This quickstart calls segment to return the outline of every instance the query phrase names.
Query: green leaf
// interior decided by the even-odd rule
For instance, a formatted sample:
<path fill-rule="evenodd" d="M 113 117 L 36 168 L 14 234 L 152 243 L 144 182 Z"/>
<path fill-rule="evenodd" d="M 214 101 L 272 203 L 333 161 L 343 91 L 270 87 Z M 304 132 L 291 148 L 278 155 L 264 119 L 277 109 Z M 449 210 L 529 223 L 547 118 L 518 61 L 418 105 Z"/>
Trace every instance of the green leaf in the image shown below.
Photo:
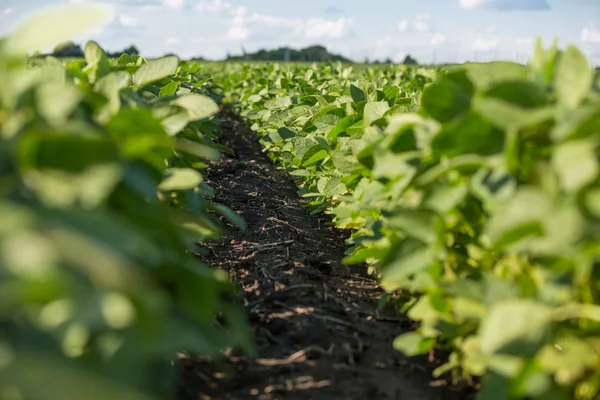
<path fill-rule="evenodd" d="M 280 137 L 284 140 L 290 139 L 296 136 L 297 134 L 293 131 L 285 127 L 283 127 L 278 129 L 278 133 Z"/>
<path fill-rule="evenodd" d="M 366 94 L 361 89 L 354 85 L 351 85 L 350 88 L 351 96 L 355 103 L 364 102 L 368 101 Z"/>
<path fill-rule="evenodd" d="M 187 111 L 182 111 L 164 118 L 161 122 L 162 125 L 169 136 L 175 136 L 180 132 L 187 126 L 190 121 L 189 115 Z"/>
<path fill-rule="evenodd" d="M 423 110 L 437 120 L 441 122 L 448 122 L 459 116 L 467 113 L 470 108 L 471 100 L 470 94 L 461 86 L 456 82 L 447 78 L 442 78 L 424 90 L 421 101 L 421 105 Z"/>
<path fill-rule="evenodd" d="M 435 254 L 432 248 L 419 240 L 408 238 L 395 245 L 382 263 L 382 287 L 387 290 L 403 286 L 407 281 L 407 279 L 413 275 L 426 272 L 435 262 Z"/>
<path fill-rule="evenodd" d="M 583 105 L 575 109 L 561 115 L 556 124 L 552 129 L 550 133 L 551 138 L 555 141 L 560 141 L 568 139 L 583 138 L 591 136 L 600 131 L 600 102 Z"/>
<path fill-rule="evenodd" d="M 162 87 L 159 93 L 160 98 L 161 97 L 169 97 L 175 95 L 178 89 L 179 89 L 180 83 L 176 81 L 171 81 L 166 85 Z"/>
<path fill-rule="evenodd" d="M 418 333 L 413 332 L 409 332 L 399 336 L 394 339 L 393 344 L 393 348 L 401 352 L 405 355 L 411 357 L 423 354 L 427 354 L 432 347 L 435 343 L 435 339 L 425 338 L 421 337 Z"/>
<path fill-rule="evenodd" d="M 584 232 L 584 220 L 573 200 L 555 200 L 541 189 L 530 187 L 521 187 L 513 197 L 499 205 L 486 227 L 485 231 L 495 248 L 509 247 L 513 251 L 518 251 L 541 255 L 559 255 L 571 251 L 573 245 L 579 241 Z"/>
<path fill-rule="evenodd" d="M 189 94 L 180 97 L 173 101 L 172 104 L 182 107 L 188 111 L 190 121 L 195 121 L 210 117 L 219 112 L 219 107 L 214 100 L 207 96 L 196 94 Z"/>
<path fill-rule="evenodd" d="M 551 314 L 549 310 L 544 304 L 525 299 L 515 299 L 497 303 L 493 305 L 488 316 L 484 320 L 478 333 L 481 350 L 487 354 L 501 353 L 528 357 L 532 356 L 539 350 L 551 327 Z"/>
<path fill-rule="evenodd" d="M 340 120 L 337 123 L 329 132 L 326 136 L 331 139 L 335 139 L 337 136 L 346 131 L 347 128 L 351 126 L 357 122 L 361 120 L 361 116 L 357 114 L 353 114 L 344 117 Z"/>
<path fill-rule="evenodd" d="M 566 142 L 555 147 L 552 157 L 552 165 L 559 178 L 562 187 L 569 192 L 574 192 L 593 182 L 597 179 L 600 172 L 600 168 L 597 153 L 597 146 L 596 141 L 584 140 Z"/>
<path fill-rule="evenodd" d="M 103 4 L 71 4 L 69 5 L 55 6 L 30 18 L 8 37 L 5 47 L 9 53 L 25 53 L 44 50 L 81 34 L 88 33 L 101 26 L 112 18 L 114 11 L 114 7 Z"/>
<path fill-rule="evenodd" d="M 491 87 L 509 81 L 520 81 L 527 80 L 529 72 L 525 67 L 519 64 L 510 62 L 499 61 L 495 62 L 476 64 L 467 64 L 464 68 L 466 69 L 468 77 L 478 90 L 487 90 Z"/>
<path fill-rule="evenodd" d="M 547 85 L 550 85 L 553 79 L 555 71 L 555 66 L 558 54 L 557 42 L 554 43 L 553 47 L 546 51 L 544 50 L 541 38 L 537 38 L 534 55 L 530 63 L 531 68 L 539 74 L 541 81 Z"/>
<path fill-rule="evenodd" d="M 52 124 L 59 124 L 65 122 L 68 117 L 73 113 L 83 96 L 79 89 L 73 85 L 60 82 L 54 82 L 50 81 L 44 83 L 38 87 L 36 94 L 36 102 L 40 114 Z M 56 97 L 59 92 L 61 97 Z"/>
<path fill-rule="evenodd" d="M 499 99 L 483 97 L 481 98 L 476 98 L 473 103 L 473 108 L 483 117 L 492 123 L 497 127 L 506 130 L 516 129 L 517 130 L 528 127 L 537 125 L 543 122 L 552 120 L 556 116 L 556 111 L 553 107 L 549 107 L 534 109 L 524 109 L 519 106 Z"/>
<path fill-rule="evenodd" d="M 76 172 L 81 171 L 94 164 L 107 164 L 118 160 L 118 152 L 113 143 L 108 138 L 90 137 L 67 135 L 46 135 L 40 136 L 33 134 L 28 134 L 21 139 L 19 151 L 19 157 L 22 170 L 37 169 L 55 169 Z"/>
<path fill-rule="evenodd" d="M 401 229 L 404 235 L 408 236 L 429 244 L 442 244 L 444 239 L 444 223 L 441 217 L 436 213 L 432 211 L 424 209 L 402 209 L 386 215 L 388 224 L 395 228 Z"/>
<path fill-rule="evenodd" d="M 433 153 L 437 155 L 450 157 L 470 154 L 489 155 L 503 153 L 505 137 L 504 132 L 492 127 L 489 123 L 479 116 L 472 115 L 468 117 L 445 125 L 433 139 L 431 145 Z"/>
<path fill-rule="evenodd" d="M 199 172 L 189 168 L 172 168 L 168 170 L 169 176 L 159 184 L 158 189 L 162 191 L 174 191 L 191 189 L 199 185 L 202 180 L 202 176 Z"/>
<path fill-rule="evenodd" d="M 173 148 L 176 150 L 190 154 L 192 154 L 202 159 L 207 160 L 219 160 L 221 153 L 217 149 L 210 146 L 190 141 L 188 140 L 180 139 L 175 141 Z"/>
<path fill-rule="evenodd" d="M 110 72 L 110 64 L 106 53 L 95 41 L 90 41 L 86 44 L 85 51 L 85 59 L 88 65 L 84 68 L 84 72 L 86 72 L 90 78 L 90 82 L 94 83 L 95 82 Z"/>
<path fill-rule="evenodd" d="M 104 76 L 96 83 L 94 89 L 99 93 L 105 96 L 108 101 L 106 108 L 107 112 L 102 117 L 107 120 L 119 112 L 121 105 L 120 91 L 126 87 L 127 87 L 129 79 L 129 74 L 123 71 L 115 71 Z"/>
<path fill-rule="evenodd" d="M 331 197 L 343 194 L 347 191 L 346 186 L 342 182 L 341 178 L 337 177 L 328 180 L 322 191 L 324 195 Z"/>
<path fill-rule="evenodd" d="M 555 82 L 554 82 L 559 104 L 568 109 L 575 109 L 587 96 L 591 88 L 593 77 L 593 72 L 586 58 L 577 47 L 570 45 L 562 54 L 559 59 L 556 69 Z"/>
<path fill-rule="evenodd" d="M 365 105 L 364 110 L 364 119 L 368 124 L 383 117 L 386 111 L 390 108 L 388 103 L 384 101 L 378 102 L 369 102 Z"/>
<path fill-rule="evenodd" d="M 140 88 L 146 85 L 163 79 L 175 73 L 179 65 L 179 59 L 175 56 L 168 56 L 149 61 L 148 63 L 141 66 L 134 75 L 133 80 L 135 87 Z"/>
<path fill-rule="evenodd" d="M 321 146 L 317 146 L 319 150 L 315 152 L 309 151 L 305 154 L 302 160 L 302 166 L 305 167 L 312 165 L 326 158 L 329 154 L 326 150 L 322 149 Z M 316 145 L 315 148 L 317 147 Z"/>

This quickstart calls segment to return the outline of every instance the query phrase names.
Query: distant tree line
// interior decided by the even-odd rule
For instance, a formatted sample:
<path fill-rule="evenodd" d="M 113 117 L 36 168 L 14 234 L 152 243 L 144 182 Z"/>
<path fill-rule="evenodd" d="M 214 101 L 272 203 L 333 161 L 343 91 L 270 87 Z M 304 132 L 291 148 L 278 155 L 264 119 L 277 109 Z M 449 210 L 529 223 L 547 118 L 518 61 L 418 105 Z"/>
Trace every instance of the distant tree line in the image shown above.
<path fill-rule="evenodd" d="M 51 53 L 47 54 L 36 53 L 34 56 L 51 56 L 59 58 L 79 58 L 84 57 L 84 50 L 81 45 L 75 43 L 71 41 L 67 41 L 60 44 L 55 47 Z M 132 45 L 121 51 L 111 53 L 107 52 L 108 57 L 116 58 L 124 54 L 135 55 L 139 55 L 139 51 L 136 46 Z"/>
<path fill-rule="evenodd" d="M 394 62 L 389 58 L 386 59 L 381 61 L 380 60 L 376 60 L 372 61 L 367 58 L 368 59 L 365 59 L 363 63 L 366 64 L 372 64 L 376 65 L 381 64 L 394 64 Z M 418 61 L 416 59 L 409 55 L 407 55 L 401 63 L 401 64 L 408 65 L 418 65 Z"/>
<path fill-rule="evenodd" d="M 227 54 L 225 61 L 262 61 L 307 62 L 334 62 L 353 63 L 353 61 L 339 54 L 330 53 L 324 46 L 319 45 L 315 45 L 298 50 L 287 47 L 282 47 L 271 50 L 261 49 L 252 53 L 247 53 L 242 47 L 242 55 L 236 55 Z M 79 58 L 84 57 L 84 50 L 81 45 L 70 41 L 58 44 L 50 54 L 34 54 L 34 56 L 39 57 L 50 55 L 59 58 Z M 107 54 L 110 58 L 116 58 L 123 54 L 135 55 L 139 55 L 139 51 L 134 44 L 120 51 Z M 394 63 L 390 58 L 383 60 L 373 60 L 365 59 L 363 64 L 392 64 Z M 418 61 L 409 55 L 407 55 L 402 63 L 408 65 L 417 65 Z M 206 60 L 202 57 L 194 57 L 194 60 L 201 61 Z"/>
<path fill-rule="evenodd" d="M 307 62 L 326 62 L 330 61 L 351 62 L 350 60 L 340 55 L 329 53 L 325 47 L 319 45 L 315 45 L 298 50 L 287 47 L 282 47 L 272 50 L 261 49 L 253 53 L 246 53 L 245 49 L 242 55 L 233 55 L 227 54 L 225 61 L 241 61 L 245 60 L 252 61 L 284 61 Z"/>
<path fill-rule="evenodd" d="M 316 45 L 298 50 L 287 47 L 282 47 L 272 50 L 262 49 L 252 53 L 248 53 L 243 49 L 241 55 L 235 55 L 227 54 L 225 61 L 288 61 L 311 62 L 319 62 L 338 61 L 346 63 L 354 62 L 341 55 L 330 53 L 324 46 Z M 377 60 L 371 61 L 367 58 L 363 64 L 395 64 L 390 58 L 383 60 Z M 401 64 L 410 65 L 417 65 L 418 61 L 408 54 Z"/>

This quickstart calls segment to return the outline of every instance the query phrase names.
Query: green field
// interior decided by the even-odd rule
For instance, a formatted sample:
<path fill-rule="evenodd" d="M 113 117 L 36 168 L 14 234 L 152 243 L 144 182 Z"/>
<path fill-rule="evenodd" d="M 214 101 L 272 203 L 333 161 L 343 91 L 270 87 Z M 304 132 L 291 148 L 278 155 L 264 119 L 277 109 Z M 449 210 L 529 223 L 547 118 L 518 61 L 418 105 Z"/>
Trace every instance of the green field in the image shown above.
<path fill-rule="evenodd" d="M 600 78 L 577 47 L 544 49 L 538 42 L 530 65 L 501 62 L 440 67 L 281 63 L 198 63 L 171 57 L 152 59 L 126 55 L 111 60 L 96 42 L 86 44 L 84 60 L 28 59 L 26 52 L 52 38 L 51 21 L 30 35 L 25 29 L 0 42 L 0 399 L 172 399 L 177 373 L 170 362 L 180 352 L 218 359 L 225 349 L 255 358 L 257 348 L 237 282 L 225 271 L 198 259 L 228 231 L 250 229 L 245 210 L 225 205 L 220 183 L 209 172 L 220 159 L 242 156 L 221 140 L 232 122 L 249 128 L 274 165 L 292 179 L 308 211 L 346 235 L 344 262 L 378 281 L 379 307 L 393 307 L 399 320 L 411 319 L 412 329 L 398 332 L 392 347 L 408 357 L 443 353 L 443 362 L 433 370 L 434 377 L 449 376 L 454 385 L 470 381 L 478 399 L 593 400 L 600 396 Z M 269 247 L 262 243 L 249 247 L 258 253 Z"/>

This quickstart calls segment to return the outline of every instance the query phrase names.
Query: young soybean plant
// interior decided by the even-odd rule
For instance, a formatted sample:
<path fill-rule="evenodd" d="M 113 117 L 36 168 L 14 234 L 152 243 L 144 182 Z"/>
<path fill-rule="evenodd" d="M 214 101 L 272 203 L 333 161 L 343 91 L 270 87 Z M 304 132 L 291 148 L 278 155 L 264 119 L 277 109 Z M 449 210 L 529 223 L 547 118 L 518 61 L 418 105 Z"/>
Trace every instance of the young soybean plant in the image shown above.
<path fill-rule="evenodd" d="M 200 263 L 190 252 L 197 242 L 219 236 L 220 228 L 207 214 L 213 208 L 243 227 L 235 213 L 206 199 L 212 191 L 202 180 L 203 161 L 218 158 L 223 147 L 214 144 L 219 132 L 211 117 L 219 110 L 214 100 L 198 91 L 202 84 L 191 66 L 171 57 L 148 61 L 138 56 L 109 60 L 102 48 L 92 41 L 86 45 L 85 59 L 66 64 L 50 57 L 35 67 L 28 68 L 27 53 L 73 36 L 110 13 L 103 7 L 69 5 L 37 16 L 0 43 L 0 398 L 12 399 L 146 399 L 171 397 L 175 369 L 170 362 L 180 350 L 215 355 L 224 347 L 233 346 L 251 350 L 247 325 L 239 311 L 226 299 L 232 289 L 226 274 Z M 224 322 L 214 322 L 218 313 Z"/>

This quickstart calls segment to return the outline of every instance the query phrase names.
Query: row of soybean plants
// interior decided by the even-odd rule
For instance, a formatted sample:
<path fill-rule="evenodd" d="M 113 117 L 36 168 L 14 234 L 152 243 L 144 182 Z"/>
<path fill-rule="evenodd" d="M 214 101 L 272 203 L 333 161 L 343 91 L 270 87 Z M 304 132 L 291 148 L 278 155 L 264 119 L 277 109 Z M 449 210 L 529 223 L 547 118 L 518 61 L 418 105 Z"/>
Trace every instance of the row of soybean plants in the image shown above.
<path fill-rule="evenodd" d="M 297 180 L 302 195 L 309 199 L 312 211 L 331 213 L 337 227 L 354 230 L 346 263 L 366 262 L 381 279 L 382 286 L 410 318 L 420 323 L 417 331 L 397 337 L 393 346 L 408 355 L 424 354 L 437 348 L 451 351 L 447 363 L 435 371 L 436 376 L 451 371 L 456 380 L 471 376 L 481 377 L 480 399 L 593 399 L 600 395 L 600 108 L 599 82 L 585 57 L 576 47 L 544 49 L 538 42 L 530 65 L 501 62 L 455 66 L 439 71 L 414 67 L 368 68 L 358 74 L 339 64 L 313 65 L 258 65 L 232 64 L 215 73 L 215 81 L 227 101 L 246 119 L 271 157 Z"/>
<path fill-rule="evenodd" d="M 207 161 L 217 159 L 226 148 L 215 143 L 221 130 L 212 118 L 219 108 L 214 100 L 203 92 L 204 83 L 197 65 L 169 57 L 149 61 L 139 56 L 126 55 L 111 61 L 96 42 L 86 43 L 84 60 L 65 62 L 51 58 L 29 62 L 26 55 L 44 45 L 67 39 L 102 16 L 103 8 L 72 6 L 37 16 L 0 42 L 0 399 L 141 399 L 166 398 L 173 394 L 175 368 L 170 364 L 179 350 L 213 355 L 229 345 L 252 351 L 246 319 L 232 301 L 233 289 L 225 272 L 209 268 L 194 257 L 198 242 L 219 237 L 218 214 L 242 225 L 235 213 L 209 200 L 213 191 L 201 178 Z"/>

